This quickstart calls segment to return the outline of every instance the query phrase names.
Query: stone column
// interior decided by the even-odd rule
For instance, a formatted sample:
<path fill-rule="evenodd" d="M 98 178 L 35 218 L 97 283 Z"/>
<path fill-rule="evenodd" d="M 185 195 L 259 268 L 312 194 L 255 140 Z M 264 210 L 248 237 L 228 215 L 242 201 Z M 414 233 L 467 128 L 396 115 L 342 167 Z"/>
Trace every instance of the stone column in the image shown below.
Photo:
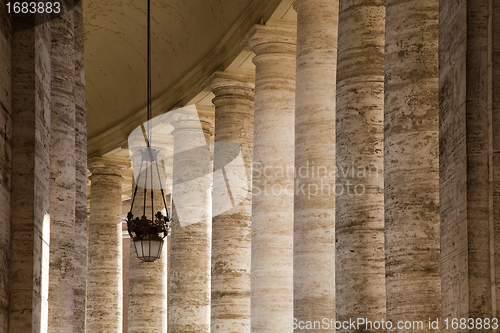
<path fill-rule="evenodd" d="M 90 178 L 91 182 L 89 236 L 88 261 L 87 300 L 87 318 L 86 329 L 88 333 L 99 332 L 122 332 L 122 314 L 123 304 L 122 299 L 123 295 L 122 288 L 122 206 L 121 202 L 122 196 L 122 174 L 127 167 L 101 158 L 93 158 L 89 163 L 89 169 L 92 174 Z"/>
<path fill-rule="evenodd" d="M 12 185 L 11 181 L 12 173 L 12 151 L 11 147 L 12 141 L 12 49 L 12 35 L 11 28 L 8 22 L 8 16 L 5 5 L 0 11 L 0 77 L 4 78 L 0 84 L 0 104 L 4 106 L 0 109 L 0 176 L 0 208 L 2 213 L 0 217 L 0 267 L 3 267 L 0 276 L 0 318 L 0 331 L 8 332 L 9 316 L 9 268 L 11 228 L 11 193 Z"/>
<path fill-rule="evenodd" d="M 494 308 L 496 308 L 496 313 L 492 316 L 498 318 L 500 315 L 500 40 L 497 38 L 492 38 L 492 43 L 491 50 L 492 54 L 491 58 L 492 66 L 492 137 L 493 143 L 492 149 L 493 173 L 493 214 L 494 242 L 493 246 L 494 260 L 493 264 L 495 276 L 495 290 L 493 294 L 494 300 Z M 500 33 L 500 0 L 494 0 L 492 4 L 492 32 L 490 36 L 498 36 Z"/>
<path fill-rule="evenodd" d="M 292 332 L 291 319 L 293 315 L 293 236 L 294 196 L 294 137 L 295 63 L 296 35 L 295 28 L 257 25 L 250 30 L 245 42 L 257 55 L 252 59 L 256 66 L 254 130 L 252 214 L 251 313 L 251 331 L 255 333 Z"/>
<path fill-rule="evenodd" d="M 495 231 L 493 206 L 494 198 L 492 181 L 498 181 L 498 174 L 492 170 L 498 167 L 497 154 L 493 155 L 493 148 L 498 149 L 498 140 L 493 141 L 492 132 L 492 35 L 492 10 L 491 3 L 468 0 L 456 3 L 440 2 L 439 32 L 440 102 L 440 177 L 442 305 L 443 318 L 496 318 L 495 281 L 495 270 L 493 256 Z M 499 123 L 494 123 L 496 130 Z"/>
<path fill-rule="evenodd" d="M 8 318 L 9 325 L 8 332 L 47 332 L 47 316 L 48 306 L 47 301 L 49 285 L 49 254 L 51 214 L 50 209 L 50 156 L 51 136 L 50 123 L 51 119 L 50 74 L 50 51 L 51 47 L 50 22 L 22 30 L 12 35 L 12 134 L 15 138 L 12 142 L 11 218 L 10 271 L 3 269 L 2 278 L 10 276 L 10 307 L 5 303 L 9 311 Z M 0 331 L 7 332 L 7 326 L 2 326 Z M 7 50 L 1 45 L 0 50 Z M 6 323 L 4 317 L 1 322 Z"/>
<path fill-rule="evenodd" d="M 134 243 L 130 239 L 129 282 L 128 328 L 128 333 L 163 333 L 167 331 L 167 315 L 168 287 L 167 280 L 168 246 L 165 238 L 162 250 L 161 257 L 153 262 L 144 262 L 138 259 Z M 144 212 L 144 189 L 139 186 L 133 209 L 134 216 L 142 216 Z M 155 212 L 164 210 L 164 202 L 160 190 L 153 190 L 154 203 L 153 207 Z M 151 189 L 146 189 L 146 217 L 151 220 Z M 133 189 L 135 189 L 135 182 L 133 179 Z M 167 184 L 163 184 L 164 191 Z M 152 170 L 155 174 L 157 170 Z"/>
<path fill-rule="evenodd" d="M 350 1 L 340 0 L 337 82 L 337 105 L 336 150 L 337 167 L 336 262 L 336 288 L 337 320 L 341 321 L 360 318 L 365 318 L 371 321 L 380 321 L 386 317 L 384 233 L 384 179 L 383 175 L 384 161 L 383 151 L 384 105 L 384 58 L 385 0 L 371 0 L 356 4 Z M 366 329 L 374 329 L 367 325 Z"/>
<path fill-rule="evenodd" d="M 75 159 L 75 100 L 74 96 L 75 83 L 74 34 L 73 11 L 69 11 L 65 14 L 51 21 L 51 38 L 52 42 L 51 51 L 51 127 L 52 131 L 51 144 L 50 218 L 51 224 L 49 290 L 49 312 L 48 326 L 50 332 L 59 333 L 73 333 L 74 319 L 75 251 L 75 211 L 76 189 L 75 182 L 76 178 Z"/>
<path fill-rule="evenodd" d="M 217 72 L 210 78 L 210 88 L 215 95 L 213 102 L 215 106 L 215 125 L 214 168 L 215 173 L 224 172 L 223 178 L 214 173 L 213 197 L 213 212 L 219 211 L 219 207 L 226 206 L 228 200 L 230 205 L 224 212 L 212 217 L 212 234 L 211 333 L 250 332 L 250 277 L 251 255 L 251 214 L 252 210 L 251 193 L 251 172 L 253 135 L 254 77 Z M 244 164 L 236 166 L 230 164 L 235 159 L 233 147 L 226 147 L 225 143 L 236 144 L 240 151 Z M 227 193 L 230 185 L 231 193 Z M 237 193 L 245 193 L 246 197 Z"/>
<path fill-rule="evenodd" d="M 297 49 L 295 111 L 295 167 L 297 171 L 295 186 L 299 189 L 295 192 L 293 277 L 294 281 L 294 318 L 300 321 L 320 321 L 324 318 L 335 318 L 335 129 L 335 90 L 337 59 L 338 0 L 315 0 L 309 1 L 299 0 L 294 2 L 294 7 L 297 12 Z M 335 332 L 333 327 L 325 332 Z"/>
<path fill-rule="evenodd" d="M 75 160 L 76 174 L 76 192 L 75 215 L 75 251 L 76 255 L 75 268 L 75 275 L 74 298 L 75 303 L 74 314 L 74 333 L 85 333 L 86 283 L 87 259 L 87 145 L 86 110 L 85 106 L 86 102 L 85 87 L 83 37 L 83 18 L 82 1 L 79 1 L 73 9 L 74 27 L 74 50 L 75 72 L 75 144 L 76 156 Z"/>
<path fill-rule="evenodd" d="M 206 147 L 206 142 L 196 110 L 191 110 L 183 115 L 182 110 L 177 114 L 172 122 L 174 129 L 173 133 L 174 141 L 173 178 L 173 212 L 171 246 L 170 263 L 170 280 L 168 322 L 168 332 L 176 333 L 191 332 L 210 332 L 210 258 L 211 236 L 211 169 L 209 152 Z"/>
<path fill-rule="evenodd" d="M 440 252 L 439 181 L 438 68 L 438 0 L 388 0 L 386 6 L 385 77 L 384 159 L 385 233 L 387 311 L 388 321 L 441 318 L 440 276 L 439 259 Z"/>

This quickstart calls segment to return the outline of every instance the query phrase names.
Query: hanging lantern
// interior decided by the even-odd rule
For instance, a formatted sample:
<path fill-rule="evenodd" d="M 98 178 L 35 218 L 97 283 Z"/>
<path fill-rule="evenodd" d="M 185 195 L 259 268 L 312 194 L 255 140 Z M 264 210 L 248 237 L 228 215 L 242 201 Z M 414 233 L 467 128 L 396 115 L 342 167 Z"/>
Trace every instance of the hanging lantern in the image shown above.
<path fill-rule="evenodd" d="M 135 246 L 137 257 L 144 262 L 152 262 L 160 257 L 163 245 L 164 239 L 168 234 L 170 229 L 170 215 L 167 208 L 163 187 L 163 183 L 159 168 L 157 163 L 158 159 L 159 150 L 151 148 L 152 137 L 151 124 L 150 125 L 152 106 L 151 71 L 151 43 L 150 38 L 151 22 L 151 7 L 150 0 L 147 3 L 147 78 L 147 123 L 146 142 L 146 148 L 139 150 L 141 155 L 141 162 L 132 199 L 131 209 L 127 216 L 127 220 L 128 232 Z M 139 185 L 143 184 L 144 193 L 143 208 L 143 215 L 135 218 L 132 212 Z M 155 214 L 154 199 L 155 177 L 157 177 L 166 213 L 164 216 L 159 209 Z M 151 220 L 147 216 L 146 207 L 147 191 L 147 186 L 150 186 L 151 199 Z M 145 180 L 141 183 L 141 178 L 144 173 Z"/>
<path fill-rule="evenodd" d="M 160 175 L 160 170 L 157 163 L 158 150 L 149 147 L 140 150 L 141 156 L 141 163 L 139 172 L 135 187 L 130 211 L 127 215 L 127 222 L 128 232 L 135 246 L 137 256 L 141 261 L 150 262 L 160 258 L 163 245 L 164 239 L 169 233 L 170 229 L 170 216 L 167 207 L 162 182 L 162 178 Z M 144 187 L 143 216 L 135 218 L 132 212 L 141 178 L 144 173 Z M 163 215 L 161 211 L 155 213 L 154 200 L 154 177 L 155 173 L 159 182 L 166 215 Z M 147 218 L 146 206 L 147 200 L 147 184 L 151 185 L 151 219 Z"/>

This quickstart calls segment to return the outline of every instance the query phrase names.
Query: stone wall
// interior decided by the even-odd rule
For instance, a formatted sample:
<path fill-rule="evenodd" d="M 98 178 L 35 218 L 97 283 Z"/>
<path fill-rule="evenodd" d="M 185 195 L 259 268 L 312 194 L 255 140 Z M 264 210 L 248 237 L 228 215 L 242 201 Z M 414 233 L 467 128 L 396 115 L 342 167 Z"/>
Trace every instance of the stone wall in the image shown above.
<path fill-rule="evenodd" d="M 8 324 L 8 293 L 9 284 L 7 267 L 8 267 L 10 240 L 10 206 L 11 176 L 11 156 L 12 120 L 11 98 L 12 94 L 11 85 L 11 35 L 10 24 L 7 18 L 4 6 L 0 6 L 0 78 L 2 78 L 0 82 L 0 153 L 0 194 L 0 230 L 2 230 L 0 237 L 0 267 L 2 267 L 0 274 L 0 331 L 5 332 Z"/>

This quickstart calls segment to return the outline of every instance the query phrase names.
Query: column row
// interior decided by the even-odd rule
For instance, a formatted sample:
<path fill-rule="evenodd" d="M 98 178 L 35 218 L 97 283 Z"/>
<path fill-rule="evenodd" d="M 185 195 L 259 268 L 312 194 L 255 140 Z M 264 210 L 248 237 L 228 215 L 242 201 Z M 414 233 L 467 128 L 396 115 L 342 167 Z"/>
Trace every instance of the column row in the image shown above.
<path fill-rule="evenodd" d="M 9 261 L 8 268 L 9 278 L 4 280 L 2 293 L 11 298 L 1 303 L 9 305 L 2 314 L 2 326 L 8 317 L 8 331 L 44 332 L 48 329 L 52 332 L 83 332 L 85 327 L 86 261 L 86 160 L 85 92 L 83 69 L 83 33 L 82 8 L 80 2 L 70 11 L 50 21 L 38 14 L 27 17 L 14 17 L 10 24 L 2 24 L 2 35 L 12 33 L 10 42 L 2 38 L 2 50 L 11 50 L 11 70 L 3 73 L 2 91 L 10 91 L 11 103 L 4 103 L 12 112 L 12 127 L 3 126 L 7 131 L 3 137 L 7 138 L 12 134 L 10 167 L 11 173 L 10 206 L 10 226 L 5 228 L 3 235 L 9 241 L 2 243 L 10 248 L 1 256 Z M 3 8 L 1 20 L 5 23 Z"/>

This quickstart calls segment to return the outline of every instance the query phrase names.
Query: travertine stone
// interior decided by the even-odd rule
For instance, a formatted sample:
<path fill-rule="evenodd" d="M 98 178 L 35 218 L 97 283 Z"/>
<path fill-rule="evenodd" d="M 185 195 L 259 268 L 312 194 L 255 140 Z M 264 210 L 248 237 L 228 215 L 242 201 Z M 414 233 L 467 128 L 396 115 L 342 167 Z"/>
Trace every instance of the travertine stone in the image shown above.
<path fill-rule="evenodd" d="M 12 136 L 16 138 L 12 142 L 12 187 L 10 281 L 9 332 L 47 332 L 47 310 L 50 228 L 51 213 L 50 208 L 50 181 L 51 109 L 50 84 L 51 80 L 50 57 L 51 43 L 50 22 L 33 28 L 20 31 L 12 36 Z"/>
<path fill-rule="evenodd" d="M 170 286 L 168 298 L 168 332 L 174 333 L 193 332 L 210 332 L 210 258 L 211 236 L 211 179 L 210 175 L 211 169 L 208 151 L 204 151 L 201 156 L 191 150 L 206 146 L 206 137 L 200 133 L 201 129 L 198 117 L 189 115 L 185 117 L 181 116 L 172 123 L 174 127 L 173 135 L 174 140 L 173 179 L 173 200 L 174 206 L 172 228 L 170 263 Z M 178 208 L 182 205 L 182 211 Z"/>
<path fill-rule="evenodd" d="M 500 318 L 500 225 L 500 39 L 496 38 L 492 38 L 491 54 L 492 68 L 492 126 L 493 138 L 492 151 L 493 199 L 493 222 L 494 236 L 493 252 L 495 280 L 496 280 L 494 294 L 493 307 L 497 309 L 493 317 Z M 492 31 L 491 35 L 500 36 L 500 0 L 494 0 L 492 4 Z"/>
<path fill-rule="evenodd" d="M 278 333 L 292 332 L 291 319 L 293 315 L 293 253 L 294 153 L 295 65 L 296 33 L 294 28 L 275 26 L 264 26 L 258 25 L 253 27 L 247 36 L 245 42 L 256 54 L 253 61 L 256 66 L 254 129 L 252 216 L 251 287 L 251 331 L 255 333 L 263 332 L 270 333 L 274 332 Z"/>
<path fill-rule="evenodd" d="M 374 0 L 364 1 L 360 4 L 347 0 L 340 0 L 337 82 L 336 155 L 337 174 L 336 191 L 337 195 L 336 232 L 336 306 L 337 320 L 341 321 L 360 318 L 365 318 L 371 321 L 381 321 L 386 315 L 384 228 L 383 126 L 384 122 L 384 56 L 385 0 Z"/>
<path fill-rule="evenodd" d="M 387 319 L 395 322 L 399 319 L 410 320 L 437 318 L 441 317 L 441 310 L 439 266 L 439 175 L 438 74 L 438 0 L 387 0 L 386 16 L 385 71 L 384 161 L 385 233 L 387 311 Z M 422 331 L 431 331 L 427 327 Z"/>
<path fill-rule="evenodd" d="M 439 32 L 440 68 L 440 197 L 441 223 L 441 269 L 443 318 L 488 318 L 497 317 L 495 310 L 496 304 L 492 292 L 495 288 L 492 250 L 494 233 L 493 220 L 493 180 L 499 180 L 491 168 L 500 161 L 492 159 L 493 145 L 498 149 L 498 142 L 492 143 L 492 54 L 491 5 L 481 2 L 470 0 L 461 2 L 440 2 Z"/>
<path fill-rule="evenodd" d="M 91 172 L 90 219 L 88 233 L 88 265 L 87 288 L 87 312 L 86 329 L 87 333 L 102 332 L 122 332 L 122 312 L 123 308 L 122 275 L 122 226 L 121 222 L 122 210 L 121 200 L 122 196 L 122 174 L 125 170 L 126 166 L 113 163 L 101 158 L 94 158 L 89 161 L 88 167 Z"/>
<path fill-rule="evenodd" d="M 51 112 L 51 170 L 50 193 L 50 209 L 51 225 L 50 248 L 49 299 L 49 311 L 48 324 L 50 333 L 73 333 L 74 316 L 75 252 L 75 211 L 76 189 L 75 182 L 76 178 L 75 159 L 75 101 L 74 97 L 75 79 L 73 11 L 69 11 L 62 16 L 51 21 Z"/>
<path fill-rule="evenodd" d="M 230 172 L 237 177 L 231 177 L 230 183 L 213 182 L 213 211 L 220 211 L 217 207 L 225 205 L 226 196 L 217 194 L 228 193 L 227 187 L 230 186 L 232 192 L 240 190 L 247 194 L 243 201 L 232 208 L 212 218 L 212 262 L 211 285 L 211 333 L 250 332 L 250 277 L 251 255 L 251 173 L 253 130 L 254 92 L 254 78 L 246 76 L 223 73 L 214 73 L 210 83 L 210 88 L 215 95 L 213 102 L 215 106 L 215 136 L 214 159 L 214 172 L 219 172 L 230 163 L 236 156 L 228 156 L 230 151 L 217 143 L 231 143 L 239 146 L 244 161 L 243 170 L 231 167 L 223 172 Z M 242 178 L 237 178 L 239 174 L 247 176 Z"/>
<path fill-rule="evenodd" d="M 133 241 L 131 239 L 129 254 L 129 292 L 128 315 L 128 333 L 163 333 L 167 332 L 167 312 L 168 296 L 167 271 L 168 249 L 165 241 L 162 250 L 161 257 L 153 262 L 144 262 L 138 259 Z M 164 209 L 164 203 L 160 190 L 153 190 L 154 203 L 153 207 L 151 205 L 151 189 L 146 189 L 146 217 L 151 220 L 152 208 L 153 208 L 155 213 Z M 136 216 L 142 216 L 144 212 L 144 189 L 139 186 L 132 213 Z M 136 186 L 133 180 L 133 189 Z"/>
<path fill-rule="evenodd" d="M 4 78 L 0 84 L 0 121 L 0 212 L 3 212 L 0 216 L 0 267 L 3 267 L 0 273 L 0 331 L 4 332 L 8 332 L 9 309 L 9 261 L 10 254 L 11 186 L 11 166 L 12 154 L 11 150 L 12 130 L 12 73 L 11 44 L 12 40 L 11 29 L 4 6 L 0 10 L 0 77 Z"/>
<path fill-rule="evenodd" d="M 83 22 L 82 1 L 79 1 L 73 9 L 74 33 L 75 88 L 74 92 L 75 100 L 75 153 L 76 183 L 75 224 L 75 275 L 74 298 L 75 303 L 74 314 L 74 333 L 85 333 L 86 280 L 87 262 L 87 143 L 86 112 L 85 105 L 86 101 L 85 94 L 84 57 L 83 48 Z"/>
<path fill-rule="evenodd" d="M 300 0 L 294 2 L 294 8 L 297 12 L 297 49 L 295 111 L 295 167 L 297 171 L 294 184 L 299 190 L 295 191 L 294 210 L 294 246 L 293 269 L 294 291 L 294 318 L 300 321 L 320 321 L 324 318 L 335 318 L 335 175 L 334 171 L 335 161 L 335 90 L 337 59 L 338 0 Z M 321 329 L 311 331 L 335 332 L 334 328 L 325 330 Z M 298 328 L 295 332 L 303 331 Z M 323 172 L 312 172 L 316 170 Z"/>

